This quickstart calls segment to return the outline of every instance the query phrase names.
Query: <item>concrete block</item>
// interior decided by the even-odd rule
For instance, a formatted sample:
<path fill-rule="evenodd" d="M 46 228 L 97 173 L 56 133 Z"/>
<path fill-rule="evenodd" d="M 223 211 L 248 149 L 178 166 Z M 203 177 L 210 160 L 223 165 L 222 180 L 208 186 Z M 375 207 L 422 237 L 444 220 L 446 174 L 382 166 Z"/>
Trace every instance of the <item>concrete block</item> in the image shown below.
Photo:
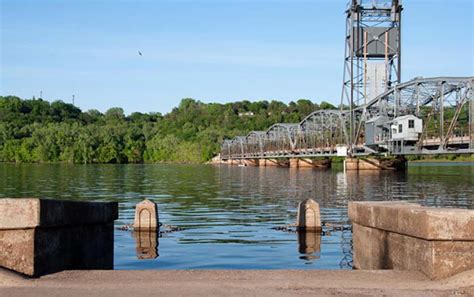
<path fill-rule="evenodd" d="M 0 230 L 0 266 L 31 276 L 38 276 L 70 269 L 113 269 L 113 222 L 108 224 L 88 225 L 73 227 L 45 228 L 35 228 L 11 230 Z"/>
<path fill-rule="evenodd" d="M 323 159 L 317 160 L 319 159 L 299 158 L 290 158 L 289 161 L 290 168 L 330 168 L 331 166 L 331 161 L 329 158 Z"/>
<path fill-rule="evenodd" d="M 344 160 L 344 165 L 346 170 L 404 170 L 407 165 L 406 159 L 391 159 L 385 160 L 387 159 L 367 158 L 349 158 L 349 157 Z"/>
<path fill-rule="evenodd" d="M 33 198 L 25 198 L 19 199 L 5 198 L 0 200 L 0 230 L 55 226 L 55 227 L 64 226 L 73 226 L 89 224 L 106 223 L 118 219 L 118 205 L 114 202 L 83 202 L 69 201 L 53 200 Z"/>
<path fill-rule="evenodd" d="M 33 228 L 29 229 L 7 230 L 0 230 L 0 266 L 22 273 L 28 275 L 33 276 L 35 271 L 34 262 L 35 264 L 34 250 L 35 232 Z"/>
<path fill-rule="evenodd" d="M 345 169 L 348 170 L 380 170 L 383 168 L 380 168 L 379 163 L 380 163 L 378 160 L 374 159 L 370 162 L 366 160 L 362 160 L 357 158 L 347 158 L 344 160 L 345 164 Z"/>
<path fill-rule="evenodd" d="M 348 208 L 349 217 L 351 221 L 361 225 L 430 240 L 474 240 L 474 210 L 463 209 L 423 207 L 417 204 L 402 202 L 350 202 Z"/>
<path fill-rule="evenodd" d="M 274 159 L 266 159 L 266 166 L 272 167 L 277 166 L 279 166 L 278 160 Z"/>
<path fill-rule="evenodd" d="M 285 167 L 289 167 L 290 165 L 290 163 L 288 159 L 266 159 L 265 166 Z"/>
<path fill-rule="evenodd" d="M 417 204 L 402 202 L 349 202 L 349 217 L 353 224 L 354 266 L 360 269 L 383 269 L 416 270 L 423 272 L 432 279 L 441 279 L 467 270 L 474 269 L 474 211 L 465 209 L 439 208 L 423 207 Z"/>
<path fill-rule="evenodd" d="M 147 231 L 151 230 L 155 230 L 159 228 L 158 208 L 157 204 L 147 199 L 144 200 L 136 205 L 135 213 L 134 226 L 133 226 L 135 230 L 143 230 Z"/>
<path fill-rule="evenodd" d="M 79 202 L 36 199 L 35 197 L 27 199 L 0 199 L 0 266 L 31 276 L 37 276 L 69 269 L 113 269 L 113 222 L 118 216 L 118 203 Z"/>
<path fill-rule="evenodd" d="M 311 160 L 311 165 L 316 168 L 331 168 L 332 163 L 331 159 L 327 158 L 323 158 L 325 159 L 317 159 Z M 301 159 L 304 161 L 307 159 Z"/>
<path fill-rule="evenodd" d="M 259 166 L 259 160 L 257 159 L 244 159 L 243 161 L 242 159 L 243 164 L 247 166 Z"/>
<path fill-rule="evenodd" d="M 290 158 L 289 161 L 289 167 L 292 168 L 298 168 L 299 166 L 299 159 L 297 158 Z"/>
<path fill-rule="evenodd" d="M 353 230 L 354 268 L 361 269 L 375 270 L 380 269 L 413 270 L 422 272 L 433 280 L 445 278 L 474 268 L 474 241 L 441 241 L 427 240 L 364 226 L 354 223 Z"/>
<path fill-rule="evenodd" d="M 297 220 L 296 225 L 299 230 L 306 231 L 321 232 L 322 229 L 321 224 L 320 209 L 318 203 L 311 199 L 306 199 L 299 203 L 298 207 Z"/>

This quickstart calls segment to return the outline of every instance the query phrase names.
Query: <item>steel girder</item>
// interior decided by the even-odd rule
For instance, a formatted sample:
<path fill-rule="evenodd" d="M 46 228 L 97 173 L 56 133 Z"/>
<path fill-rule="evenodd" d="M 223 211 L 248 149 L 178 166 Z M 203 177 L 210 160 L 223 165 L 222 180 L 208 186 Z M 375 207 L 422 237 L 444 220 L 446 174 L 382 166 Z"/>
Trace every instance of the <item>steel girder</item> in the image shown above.
<path fill-rule="evenodd" d="M 320 110 L 312 113 L 303 119 L 299 124 L 299 129 L 297 145 L 297 150 L 301 153 L 323 153 L 329 151 L 333 152 L 337 145 L 343 144 L 348 142 L 347 127 L 347 113 L 337 110 Z"/>
<path fill-rule="evenodd" d="M 266 137 L 266 131 L 251 131 L 246 137 L 246 143 L 245 152 L 248 157 L 253 157 L 251 156 L 257 157 L 262 156 L 264 153 L 264 144 Z"/>
<path fill-rule="evenodd" d="M 356 136 L 351 144 L 348 130 L 350 126 L 350 110 L 317 110 L 306 117 L 299 123 L 280 123 L 272 125 L 267 131 L 252 131 L 246 136 L 238 136 L 231 140 L 225 140 L 222 145 L 221 155 L 224 159 L 233 158 L 253 158 L 286 157 L 306 155 L 314 156 L 323 155 L 335 155 L 335 147 L 339 145 L 355 148 L 361 148 L 365 146 L 364 133 L 364 125 L 365 121 L 377 116 L 386 116 L 389 120 L 406 115 L 415 115 L 423 120 L 423 132 L 414 149 L 410 151 L 404 151 L 389 147 L 388 152 L 394 154 L 430 154 L 458 152 L 463 153 L 474 153 L 474 77 L 437 77 L 433 78 L 416 78 L 407 82 L 399 84 L 370 101 L 365 105 L 353 107 L 353 124 L 356 129 Z"/>
<path fill-rule="evenodd" d="M 457 149 L 462 149 L 461 152 L 474 152 L 473 137 L 474 129 L 473 122 L 474 118 L 473 97 L 474 77 L 436 77 L 434 78 L 416 78 L 404 83 L 399 84 L 375 98 L 367 104 L 354 109 L 354 125 L 356 132 L 353 145 L 360 145 L 364 143 L 364 122 L 373 117 L 382 115 L 391 120 L 404 115 L 414 115 L 423 120 L 423 132 L 416 145 L 416 149 L 410 153 L 445 153 L 452 152 Z M 408 153 L 410 152 L 396 151 L 389 149 L 390 153 Z"/>
<path fill-rule="evenodd" d="M 271 155 L 280 154 L 289 152 L 293 152 L 295 148 L 297 134 L 299 130 L 299 125 L 295 123 L 279 123 L 271 126 L 266 132 L 264 140 L 264 153 Z"/>

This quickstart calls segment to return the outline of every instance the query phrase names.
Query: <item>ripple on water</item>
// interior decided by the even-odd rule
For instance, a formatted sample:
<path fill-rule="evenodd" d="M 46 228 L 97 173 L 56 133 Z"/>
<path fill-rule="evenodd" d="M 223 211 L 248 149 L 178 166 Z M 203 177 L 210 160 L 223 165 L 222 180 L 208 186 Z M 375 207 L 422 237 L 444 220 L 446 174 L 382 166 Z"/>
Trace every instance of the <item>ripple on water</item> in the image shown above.
<path fill-rule="evenodd" d="M 137 260 L 136 243 L 131 232 L 115 231 L 114 261 L 116 269 L 329 269 L 350 268 L 351 254 L 351 232 L 339 231 L 312 238 L 304 244 L 298 234 L 273 230 L 272 227 L 295 223 L 297 203 L 308 197 L 320 202 L 322 221 L 348 225 L 347 206 L 348 201 L 379 200 L 404 200 L 431 206 L 474 208 L 474 163 L 460 164 L 429 163 L 409 165 L 408 172 L 348 172 L 344 174 L 337 165 L 331 170 L 307 170 L 293 171 L 283 168 L 268 168 L 191 165 L 99 165 L 83 166 L 36 164 L 0 164 L 0 197 L 39 197 L 91 201 L 118 201 L 120 214 L 117 226 L 133 222 L 135 204 L 145 198 L 151 199 L 159 204 L 160 219 L 163 223 L 185 227 L 183 231 L 165 234 L 158 241 L 158 259 Z"/>

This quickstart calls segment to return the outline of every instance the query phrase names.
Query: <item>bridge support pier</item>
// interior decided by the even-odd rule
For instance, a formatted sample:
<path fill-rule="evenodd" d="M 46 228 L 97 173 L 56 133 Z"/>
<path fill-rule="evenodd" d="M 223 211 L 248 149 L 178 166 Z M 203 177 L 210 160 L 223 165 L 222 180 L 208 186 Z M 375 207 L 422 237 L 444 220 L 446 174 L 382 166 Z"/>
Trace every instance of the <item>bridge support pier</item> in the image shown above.
<path fill-rule="evenodd" d="M 291 158 L 290 161 L 290 168 L 330 168 L 331 166 L 331 161 L 329 158 L 321 159 L 298 158 L 297 158 Z"/>
<path fill-rule="evenodd" d="M 297 158 L 290 158 L 289 161 L 290 168 L 298 168 L 299 166 L 298 167 L 299 163 L 299 159 Z"/>
<path fill-rule="evenodd" d="M 243 164 L 247 166 L 258 166 L 260 165 L 259 160 L 260 159 L 246 159 L 242 160 Z"/>
<path fill-rule="evenodd" d="M 403 156 L 392 159 L 386 159 L 374 157 L 363 157 L 353 158 L 347 157 L 344 161 L 344 166 L 345 170 L 405 170 L 407 167 L 407 160 Z"/>
<path fill-rule="evenodd" d="M 265 160 L 265 164 L 264 166 L 284 167 L 289 167 L 290 165 L 289 161 L 285 159 L 263 159 Z"/>
<path fill-rule="evenodd" d="M 228 159 L 226 163 L 229 165 L 236 165 L 240 164 L 240 160 L 232 159 Z"/>

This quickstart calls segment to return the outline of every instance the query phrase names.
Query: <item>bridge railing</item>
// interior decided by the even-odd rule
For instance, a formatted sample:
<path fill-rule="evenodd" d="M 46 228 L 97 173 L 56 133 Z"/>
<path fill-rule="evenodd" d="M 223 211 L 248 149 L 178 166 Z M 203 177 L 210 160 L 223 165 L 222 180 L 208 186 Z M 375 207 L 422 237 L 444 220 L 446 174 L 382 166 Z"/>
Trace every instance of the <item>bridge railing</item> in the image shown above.
<path fill-rule="evenodd" d="M 356 154 L 369 152 L 399 154 L 408 154 L 474 153 L 474 102 L 473 95 L 474 77 L 437 77 L 435 78 L 418 78 L 399 84 L 375 98 L 365 105 L 354 108 L 353 115 L 344 110 L 319 110 L 310 114 L 299 123 L 281 123 L 275 124 L 265 131 L 253 131 L 245 136 L 238 136 L 233 139 L 223 141 L 221 152 L 222 158 L 267 158 L 271 157 L 309 155 L 335 155 L 338 147 L 345 146 Z M 423 126 L 416 138 L 395 138 L 393 133 L 399 128 L 394 123 L 406 116 L 412 116 L 421 120 Z M 385 119 L 380 125 L 380 134 L 374 135 L 373 143 L 366 140 L 367 122 L 377 117 Z"/>

